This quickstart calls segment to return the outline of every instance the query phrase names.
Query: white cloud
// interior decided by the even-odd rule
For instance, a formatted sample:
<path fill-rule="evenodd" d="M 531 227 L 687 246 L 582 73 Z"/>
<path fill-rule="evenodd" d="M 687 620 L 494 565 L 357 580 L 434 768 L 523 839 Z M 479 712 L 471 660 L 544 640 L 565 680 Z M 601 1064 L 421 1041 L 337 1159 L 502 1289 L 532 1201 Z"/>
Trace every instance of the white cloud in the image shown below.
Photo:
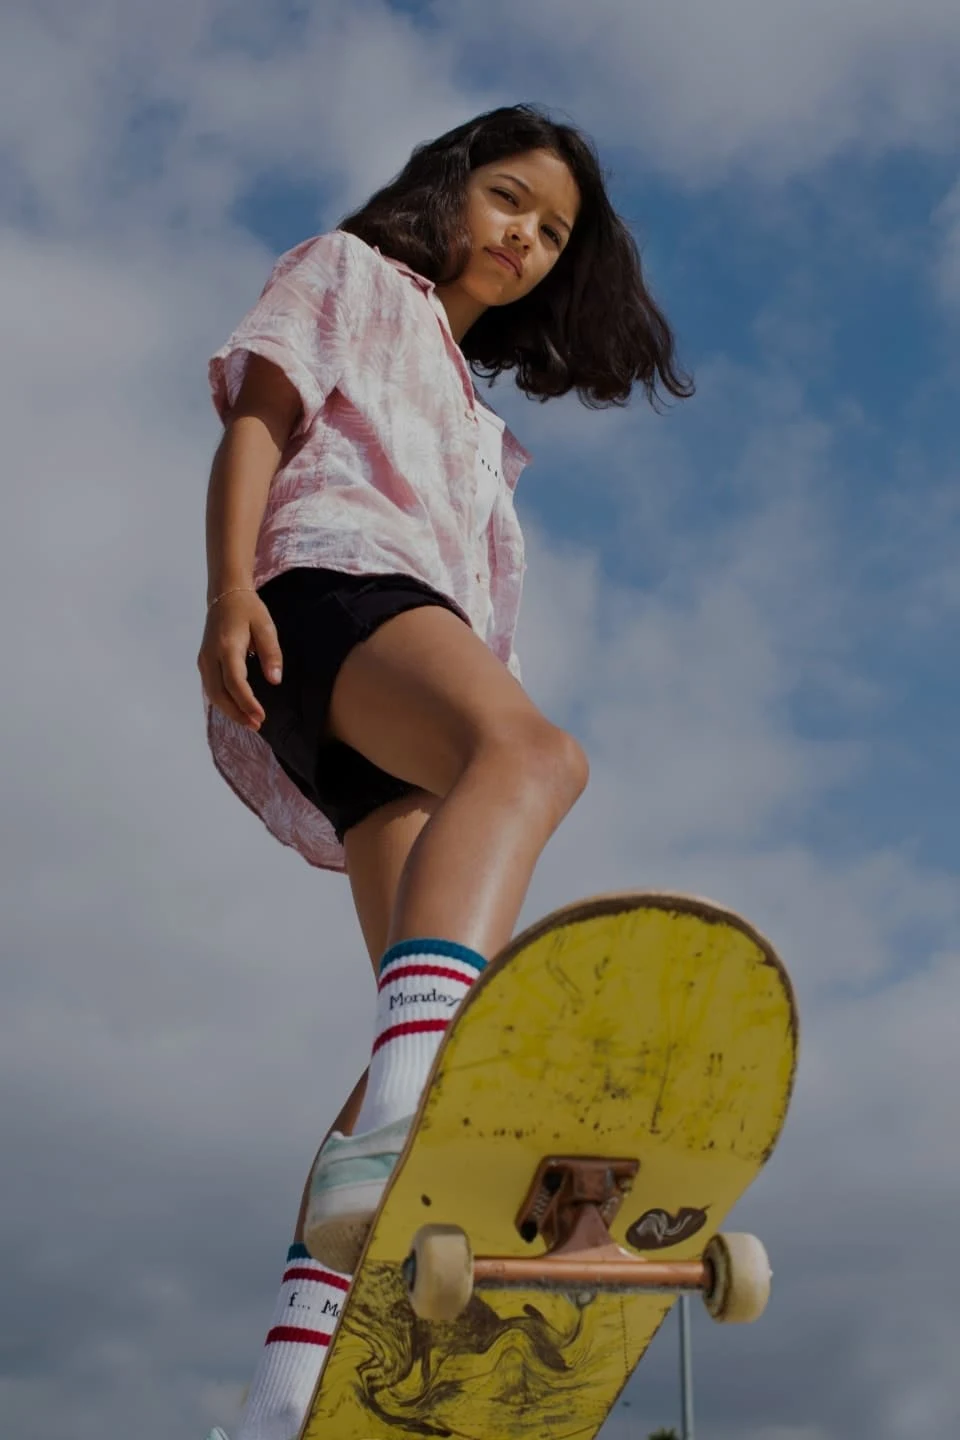
<path fill-rule="evenodd" d="M 933 220 L 939 240 L 939 253 L 936 276 L 939 293 L 947 304 L 954 307 L 960 306 L 960 179 L 948 192 L 935 210 Z"/>
<path fill-rule="evenodd" d="M 0 1411 L 23 1439 L 61 1434 L 65 1412 L 77 1440 L 121 1431 L 135 1414 L 144 1440 L 225 1421 L 260 1341 L 308 1154 L 365 1060 L 373 987 L 344 881 L 315 874 L 272 842 L 215 777 L 205 753 L 193 657 L 200 636 L 202 491 L 214 434 L 202 364 L 263 280 L 270 257 L 231 221 L 231 206 L 261 167 L 326 179 L 347 205 L 402 162 L 411 145 L 489 102 L 455 83 L 455 64 L 497 39 L 497 85 L 535 84 L 605 136 L 693 182 L 739 167 L 779 176 L 851 149 L 942 144 L 953 126 L 959 21 L 953 5 L 634 7 L 512 9 L 451 7 L 433 30 L 377 6 L 323 8 L 290 45 L 271 11 L 188 1 L 119 8 L 102 3 L 8 8 L 0 64 L 5 142 L 19 176 L 0 241 L 0 291 L 7 341 L 0 364 L 6 491 L 7 698 L 2 711 L 5 957 L 0 1027 L 3 1153 L 11 1159 L 3 1240 L 5 1287 L 20 1349 L 0 1386 Z M 720 354 L 701 366 L 690 422 L 524 406 L 519 427 L 549 467 L 562 458 L 616 518 L 609 553 L 529 527 L 531 567 L 520 642 L 528 683 L 541 704 L 589 740 L 592 787 L 543 857 L 525 916 L 591 891 L 644 884 L 700 891 L 740 908 L 777 942 L 796 977 L 806 1038 L 796 1104 L 781 1150 L 737 1218 L 768 1238 L 778 1272 L 775 1307 L 748 1336 L 698 1332 L 699 1378 L 720 1440 L 881 1440 L 951 1431 L 956 1322 L 940 1284 L 959 1177 L 949 1135 L 957 1083 L 957 882 L 908 850 L 840 834 L 843 796 L 862 771 L 877 683 L 857 666 L 864 605 L 830 498 L 847 411 L 814 414 L 782 357 L 816 354 L 799 297 L 788 341 L 775 304 L 756 323 L 770 369 L 758 373 Z M 950 479 L 926 486 L 928 521 L 901 525 L 896 603 L 930 628 L 950 614 L 955 505 Z M 796 698 L 812 693 L 857 722 L 855 743 L 806 734 L 796 721 Z M 704 456 L 722 452 L 727 477 L 713 525 L 700 522 Z M 637 1388 L 674 1386 L 661 1346 Z M 129 127 L 156 127 L 146 173 Z M 919 577 L 934 552 L 938 582 Z"/>
<path fill-rule="evenodd" d="M 156 379 L 192 363 L 198 318 L 227 305 L 212 252 L 179 269 L 50 247 L 38 258 L 7 244 L 32 293 L 42 263 L 52 314 L 71 305 L 50 386 L 40 324 L 14 284 L 4 302 L 24 341 L 6 389 L 10 464 L 36 477 L 16 492 L 20 539 L 6 574 L 21 595 L 39 575 L 47 602 L 22 610 L 19 636 L 30 685 L 0 719 L 10 755 L 4 812 L 15 846 L 3 903 L 11 947 L 2 1042 L 4 1083 L 36 1136 L 71 1168 L 71 1223 L 92 1239 L 106 1220 L 123 1236 L 150 1218 L 166 1249 L 156 1263 L 181 1300 L 146 1308 L 132 1296 L 121 1353 L 111 1318 L 69 1359 L 92 1388 L 76 1432 L 84 1440 L 138 1395 L 170 1395 L 153 1410 L 157 1428 L 219 1419 L 265 1319 L 277 1248 L 311 1147 L 360 1069 L 369 1026 L 370 980 L 343 881 L 316 875 L 272 843 L 213 775 L 204 753 L 192 657 L 198 640 L 201 494 L 213 427 L 171 387 L 165 407 L 155 405 Z M 831 822 L 833 792 L 856 775 L 858 749 L 802 737 L 790 716 L 793 696 L 854 659 L 840 625 L 848 599 L 822 473 L 832 465 L 829 427 L 807 414 L 799 397 L 741 372 L 704 378 L 705 414 L 720 413 L 738 385 L 750 419 L 733 445 L 738 519 L 696 536 L 675 528 L 669 488 L 642 512 L 659 579 L 650 587 L 611 582 L 592 547 L 555 542 L 530 526 L 531 567 L 521 643 L 530 687 L 551 714 L 575 718 L 592 751 L 592 787 L 548 850 L 527 905 L 527 918 L 588 891 L 646 884 L 700 891 L 741 908 L 776 940 L 796 976 L 807 1037 L 795 1113 L 780 1151 L 739 1222 L 762 1231 L 778 1260 L 782 1298 L 770 1329 L 736 1352 L 744 1374 L 765 1363 L 797 1404 L 814 1404 L 766 1346 L 813 1347 L 827 1292 L 856 1381 L 833 1379 L 816 1403 L 843 1406 L 845 1385 L 877 1397 L 865 1434 L 897 1440 L 869 1356 L 894 1342 L 858 1296 L 869 1272 L 822 1215 L 856 1216 L 861 1247 L 885 1249 L 888 1281 L 912 1327 L 927 1323 L 930 1276 L 914 1277 L 914 1247 L 889 1242 L 889 1227 L 923 1175 L 922 1222 L 932 1250 L 946 1246 L 956 1160 L 941 1141 L 957 1079 L 950 1027 L 958 1006 L 947 940 L 957 929 L 956 878 L 920 867 L 905 853 L 867 849 L 835 859 L 816 829 Z M 259 1255 L 228 1345 L 208 1351 L 212 1311 L 172 1347 L 159 1339 L 223 1272 L 195 1255 L 226 1206 L 238 1249 Z M 610 451 L 642 450 L 647 423 L 631 416 L 581 417 L 567 408 L 561 428 L 570 461 L 580 443 L 601 475 Z M 54 1190 L 39 1204 L 23 1193 L 10 1229 L 30 1254 L 59 1222 Z M 943 1368 L 926 1351 L 920 1371 L 929 1414 L 948 1414 Z M 750 1440 L 764 1434 L 749 1394 L 728 1398 Z M 613 492 L 627 526 L 639 491 L 624 467 Z M 703 1386 L 718 1385 L 721 1339 L 704 1342 Z M 39 1403 L 27 1380 L 8 1387 L 11 1408 Z M 696 468 L 676 437 L 676 474 Z M 153 1293 L 136 1260 L 124 1274 Z M 169 317 L 194 311 L 183 338 Z M 190 1353 L 209 1355 L 201 1385 Z M 114 1198 L 107 1204 L 97 1174 L 109 1175 Z"/>
<path fill-rule="evenodd" d="M 41 8 L 26 6 L 3 22 L 6 39 L 0 69 L 3 129 L 17 197 L 26 216 L 98 234 L 126 235 L 134 243 L 145 230 L 171 226 L 194 241 L 225 221 L 247 185 L 262 172 L 328 181 L 337 191 L 336 209 L 351 205 L 399 169 L 414 144 L 448 128 L 485 104 L 465 102 L 452 83 L 452 40 L 443 30 L 422 35 L 410 19 L 373 0 L 359 11 L 343 2 L 306 11 L 297 30 L 280 14 L 207 0 L 199 5 L 174 0 L 160 12 L 98 0 L 79 9 L 60 0 Z M 43 124 L 37 124 L 36 94 L 44 94 Z"/>
<path fill-rule="evenodd" d="M 208 230 L 223 221 L 255 174 L 290 175 L 331 184 L 335 211 L 355 203 L 402 164 L 413 145 L 494 104 L 530 97 L 563 108 L 607 145 L 626 146 L 681 183 L 709 186 L 736 173 L 773 183 L 851 152 L 873 157 L 911 147 L 941 153 L 956 140 L 959 112 L 960 20 L 951 0 L 880 0 L 870 5 L 747 0 L 721 7 L 699 0 L 665 6 L 599 0 L 588 10 L 564 0 L 532 7 L 448 5 L 438 23 L 425 24 L 374 0 L 360 8 L 337 2 L 291 16 L 212 0 L 171 0 L 162 11 L 95 0 L 79 9 L 63 0 L 39 7 L 22 3 L 5 11 L 0 52 L 0 126 L 10 167 L 6 196 L 26 216 L 95 233 L 136 234 L 159 224 Z M 471 86 L 458 80 L 479 64 L 492 83 Z M 36 95 L 45 96 L 40 124 Z"/>
<path fill-rule="evenodd" d="M 949 0 L 883 0 L 835 5 L 832 1 L 748 0 L 718 6 L 707 0 L 684 0 L 671 6 L 603 0 L 587 9 L 569 0 L 557 0 L 516 11 L 499 2 L 479 10 L 460 1 L 457 26 L 485 59 L 498 52 L 498 74 L 528 92 L 530 72 L 547 77 L 548 94 L 601 137 L 635 147 L 646 163 L 694 185 L 709 184 L 736 171 L 774 182 L 854 151 L 868 157 L 911 146 L 943 152 L 957 136 L 960 16 Z"/>
<path fill-rule="evenodd" d="M 547 851 L 527 906 L 529 918 L 584 892 L 645 885 L 707 894 L 749 915 L 781 950 L 798 986 L 802 1040 L 798 1090 L 784 1139 L 766 1174 L 736 1212 L 734 1226 L 758 1230 L 770 1245 L 776 1277 L 773 1309 L 757 1332 L 728 1339 L 709 1329 L 698 1339 L 706 1413 L 721 1439 L 862 1434 L 899 1440 L 911 1415 L 922 1435 L 957 1422 L 956 1395 L 944 1354 L 958 1337 L 949 1301 L 936 1295 L 936 1258 L 949 1243 L 952 1202 L 960 1177 L 955 1148 L 945 1143 L 960 1075 L 957 989 L 960 898 L 956 874 L 919 864 L 907 848 L 835 846 L 837 788 L 855 781 L 870 730 L 853 747 L 801 739 L 786 701 L 822 679 L 816 636 L 831 663 L 856 666 L 857 624 L 844 634 L 840 619 L 851 614 L 835 516 L 803 459 L 805 428 L 793 414 L 777 423 L 750 405 L 749 388 L 742 402 L 753 418 L 742 465 L 757 479 L 774 453 L 794 478 L 783 496 L 746 483 L 753 503 L 735 528 L 720 527 L 690 565 L 669 561 L 685 554 L 684 540 L 659 531 L 668 581 L 654 591 L 610 586 L 584 548 L 551 545 L 534 533 L 522 648 L 529 680 L 546 705 L 569 706 L 591 751 L 592 785 Z M 637 1383 L 647 1427 L 658 1423 L 671 1387 L 673 1339 L 665 1336 Z M 849 678 L 833 700 L 869 709 L 871 691 Z M 923 544 L 916 546 L 912 580 L 922 587 Z M 637 1415 L 611 1431 L 636 1433 Z M 740 1385 L 720 1379 L 735 1364 Z M 603 467 L 589 421 L 593 459 Z M 904 1354 L 905 1327 L 917 1340 Z M 924 1234 L 923 1262 L 912 1237 Z M 815 1394 L 801 1376 L 819 1376 Z"/>

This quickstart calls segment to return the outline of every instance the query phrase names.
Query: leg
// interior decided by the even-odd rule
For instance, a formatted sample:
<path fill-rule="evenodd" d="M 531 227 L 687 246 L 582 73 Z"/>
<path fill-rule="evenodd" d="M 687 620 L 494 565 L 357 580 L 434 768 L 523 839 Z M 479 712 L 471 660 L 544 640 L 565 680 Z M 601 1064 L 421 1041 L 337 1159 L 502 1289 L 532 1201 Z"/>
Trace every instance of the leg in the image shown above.
<path fill-rule="evenodd" d="M 382 807 L 349 831 L 345 839 L 347 866 L 361 928 L 375 972 L 385 948 L 399 880 L 411 848 L 438 803 L 432 796 L 420 793 Z M 271 1327 L 245 1402 L 244 1413 L 235 1440 L 248 1440 L 268 1434 L 290 1436 L 299 1431 L 326 1352 L 317 1344 L 285 1342 L 276 1328 Z M 303 1234 L 310 1187 L 309 1178 L 302 1197 L 294 1238 L 274 1316 L 277 1325 L 290 1325 L 292 1304 L 297 1303 L 297 1325 L 315 1325 L 319 1334 L 329 1335 L 343 1292 L 326 1277 L 310 1283 L 310 1260 L 303 1257 Z M 361 1077 L 330 1129 L 350 1135 L 366 1091 L 367 1072 Z"/>
<path fill-rule="evenodd" d="M 511 936 L 541 849 L 586 785 L 588 764 L 577 742 L 546 720 L 502 664 L 460 619 L 440 607 L 426 607 L 395 616 L 349 654 L 336 680 L 330 707 L 330 731 L 383 769 L 438 797 L 440 801 L 413 845 L 401 875 L 388 943 L 423 936 L 441 936 L 489 956 L 499 950 Z"/>
<path fill-rule="evenodd" d="M 399 885 L 412 848 L 440 803 L 435 796 L 421 791 L 379 808 L 345 834 L 344 841 L 347 870 L 359 923 L 376 977 L 381 957 L 391 942 L 391 929 Z"/>
<path fill-rule="evenodd" d="M 420 793 L 382 807 L 346 833 L 344 843 L 348 872 L 359 922 L 376 977 L 381 957 L 389 944 L 388 937 L 399 880 L 413 845 L 438 803 L 435 797 Z M 368 1072 L 365 1070 L 327 1133 L 351 1134 L 364 1097 Z M 309 1197 L 312 1167 L 304 1188 L 294 1238 L 296 1243 L 303 1243 L 303 1227 Z"/>
<path fill-rule="evenodd" d="M 379 967 L 376 1029 L 368 1085 L 350 1136 L 329 1135 L 315 1162 L 303 1224 L 304 1242 L 313 1256 L 346 1273 L 354 1270 L 386 1183 L 409 1134 L 410 1123 L 444 1032 L 486 960 L 510 939 L 535 864 L 544 845 L 586 784 L 586 761 L 578 745 L 538 712 L 514 679 L 464 623 L 446 609 L 427 607 L 396 615 L 350 652 L 337 677 L 329 710 L 329 732 L 383 770 L 436 797 L 436 806 L 414 841 L 400 873 L 386 950 Z"/>

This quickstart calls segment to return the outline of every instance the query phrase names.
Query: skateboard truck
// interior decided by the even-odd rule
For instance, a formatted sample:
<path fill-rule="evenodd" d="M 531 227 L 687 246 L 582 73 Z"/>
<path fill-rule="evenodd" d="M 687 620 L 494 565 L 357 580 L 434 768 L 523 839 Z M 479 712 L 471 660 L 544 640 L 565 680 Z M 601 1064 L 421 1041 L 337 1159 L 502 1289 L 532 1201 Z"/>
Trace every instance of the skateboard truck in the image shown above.
<path fill-rule="evenodd" d="M 609 1229 L 639 1169 L 638 1160 L 550 1156 L 541 1161 L 516 1221 L 518 1232 L 529 1244 L 539 1237 L 547 1243 L 547 1253 L 538 1257 L 475 1257 L 473 1263 L 473 1288 L 511 1288 L 576 1289 L 610 1291 L 643 1289 L 704 1289 L 705 1273 L 703 1262 L 653 1262 L 630 1254 L 615 1243 Z"/>
<path fill-rule="evenodd" d="M 540 1163 L 516 1221 L 518 1232 L 530 1244 L 540 1235 L 551 1253 L 588 1247 L 592 1245 L 613 1243 L 608 1228 L 620 1207 L 623 1198 L 630 1190 L 640 1162 L 630 1159 L 601 1159 L 578 1157 L 547 1157 Z"/>
<path fill-rule="evenodd" d="M 701 1259 L 665 1261 L 633 1255 L 615 1243 L 609 1228 L 640 1167 L 638 1160 L 550 1156 L 541 1161 L 516 1219 L 517 1231 L 528 1244 L 542 1237 L 548 1250 L 537 1257 L 473 1256 L 466 1233 L 452 1225 L 427 1225 L 420 1230 L 402 1267 L 408 1295 L 415 1312 L 424 1319 L 452 1321 L 464 1310 L 474 1291 L 515 1289 L 572 1292 L 701 1292 L 711 1317 L 728 1322 L 756 1320 L 765 1308 L 770 1288 L 770 1267 L 763 1245 L 753 1236 L 736 1234 L 714 1235 Z"/>

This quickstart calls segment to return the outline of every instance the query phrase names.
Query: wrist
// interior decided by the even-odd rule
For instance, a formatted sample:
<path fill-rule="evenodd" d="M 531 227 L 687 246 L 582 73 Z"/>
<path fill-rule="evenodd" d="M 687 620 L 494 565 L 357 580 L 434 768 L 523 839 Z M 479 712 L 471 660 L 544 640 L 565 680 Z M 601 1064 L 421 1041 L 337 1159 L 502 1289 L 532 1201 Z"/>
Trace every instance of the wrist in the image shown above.
<path fill-rule="evenodd" d="M 213 574 L 208 580 L 206 599 L 206 603 L 208 607 L 213 603 L 216 597 L 221 596 L 227 591 L 255 590 L 254 577 L 248 572 L 225 572 Z"/>
<path fill-rule="evenodd" d="M 206 607 L 209 612 L 221 601 L 227 597 L 237 594 L 257 594 L 256 589 L 252 583 L 243 585 L 228 585 L 217 591 L 208 592 L 206 603 Z"/>

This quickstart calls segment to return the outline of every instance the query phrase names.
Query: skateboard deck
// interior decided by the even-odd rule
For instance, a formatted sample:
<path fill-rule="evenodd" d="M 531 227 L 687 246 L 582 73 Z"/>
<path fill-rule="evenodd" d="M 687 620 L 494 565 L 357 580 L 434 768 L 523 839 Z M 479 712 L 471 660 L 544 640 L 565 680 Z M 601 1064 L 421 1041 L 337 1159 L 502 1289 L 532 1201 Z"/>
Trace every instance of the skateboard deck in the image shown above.
<path fill-rule="evenodd" d="M 608 1227 L 615 1243 L 638 1261 L 696 1261 L 770 1155 L 786 1117 L 796 1064 L 797 1020 L 789 977 L 770 945 L 737 915 L 707 902 L 681 896 L 629 893 L 588 899 L 549 916 L 514 940 L 478 978 L 444 1038 L 409 1138 L 378 1213 L 340 1317 L 300 1440 L 379 1440 L 451 1435 L 467 1440 L 584 1440 L 597 1433 L 676 1299 L 676 1292 L 571 1288 L 477 1288 L 457 1320 L 438 1322 L 418 1318 L 410 1303 L 403 1267 L 416 1231 L 428 1221 L 460 1226 L 477 1256 L 536 1258 L 548 1249 L 542 1234 L 524 1240 L 516 1221 L 544 1157 L 631 1158 L 640 1164 Z"/>

